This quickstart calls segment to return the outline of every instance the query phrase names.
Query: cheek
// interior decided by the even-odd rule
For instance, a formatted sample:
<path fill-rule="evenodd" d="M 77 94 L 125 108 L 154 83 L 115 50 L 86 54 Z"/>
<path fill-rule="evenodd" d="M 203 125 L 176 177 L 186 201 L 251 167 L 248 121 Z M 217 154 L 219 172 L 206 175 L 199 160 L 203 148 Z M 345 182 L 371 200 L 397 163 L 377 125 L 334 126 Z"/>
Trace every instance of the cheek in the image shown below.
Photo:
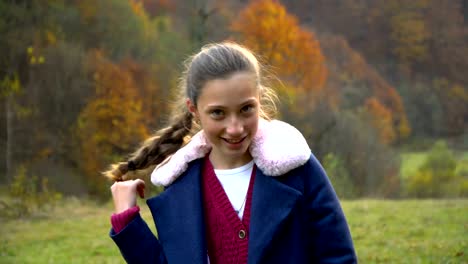
<path fill-rule="evenodd" d="M 252 134 L 253 137 L 256 133 L 257 132 L 259 119 L 257 115 L 256 117 L 252 117 L 247 123 L 247 125 L 249 129 Z"/>
<path fill-rule="evenodd" d="M 203 130 L 211 136 L 213 136 L 221 131 L 223 127 L 221 123 L 220 122 L 216 122 L 208 118 L 204 120 L 201 120 L 201 125 Z"/>

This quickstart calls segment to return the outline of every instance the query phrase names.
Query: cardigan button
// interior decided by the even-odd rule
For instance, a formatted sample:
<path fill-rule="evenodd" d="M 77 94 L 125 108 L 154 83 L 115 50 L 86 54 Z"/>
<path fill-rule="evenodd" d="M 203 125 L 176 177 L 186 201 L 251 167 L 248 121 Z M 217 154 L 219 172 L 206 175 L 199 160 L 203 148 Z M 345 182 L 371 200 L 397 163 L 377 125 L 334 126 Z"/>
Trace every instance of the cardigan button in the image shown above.
<path fill-rule="evenodd" d="M 246 236 L 246 231 L 241 229 L 238 234 L 238 235 L 240 239 L 244 239 Z"/>

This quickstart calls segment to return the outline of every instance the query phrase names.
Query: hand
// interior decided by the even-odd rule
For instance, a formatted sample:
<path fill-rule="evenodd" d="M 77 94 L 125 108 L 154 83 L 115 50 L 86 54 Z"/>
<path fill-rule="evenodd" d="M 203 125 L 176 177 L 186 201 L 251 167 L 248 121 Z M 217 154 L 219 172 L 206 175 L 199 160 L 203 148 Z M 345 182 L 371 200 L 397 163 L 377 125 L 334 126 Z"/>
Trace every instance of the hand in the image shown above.
<path fill-rule="evenodd" d="M 142 198 L 144 198 L 145 182 L 139 178 L 135 180 L 130 180 L 126 181 L 116 182 L 111 186 L 111 190 L 115 208 L 115 213 L 120 213 L 136 205 L 136 197 L 137 193 Z"/>

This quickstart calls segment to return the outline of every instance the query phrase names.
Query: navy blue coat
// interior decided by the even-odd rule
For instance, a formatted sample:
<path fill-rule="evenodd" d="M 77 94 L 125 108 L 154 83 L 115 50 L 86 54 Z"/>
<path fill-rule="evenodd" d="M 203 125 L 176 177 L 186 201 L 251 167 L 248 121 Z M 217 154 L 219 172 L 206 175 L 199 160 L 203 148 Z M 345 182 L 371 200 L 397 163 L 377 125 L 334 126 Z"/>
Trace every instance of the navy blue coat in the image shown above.
<path fill-rule="evenodd" d="M 336 195 L 323 169 L 312 154 L 310 159 L 303 165 L 281 176 L 273 177 L 265 175 L 261 170 L 257 169 L 252 199 L 248 255 L 248 263 L 356 263 L 357 260 L 348 226 Z M 168 263 L 172 264 L 207 263 L 207 252 L 206 248 L 201 187 L 201 174 L 202 158 L 189 163 L 188 169 L 160 195 L 146 200 L 157 227 L 159 239 L 156 238 L 140 216 L 135 219 L 117 235 L 112 229 L 110 235 L 118 246 L 127 263 Z"/>

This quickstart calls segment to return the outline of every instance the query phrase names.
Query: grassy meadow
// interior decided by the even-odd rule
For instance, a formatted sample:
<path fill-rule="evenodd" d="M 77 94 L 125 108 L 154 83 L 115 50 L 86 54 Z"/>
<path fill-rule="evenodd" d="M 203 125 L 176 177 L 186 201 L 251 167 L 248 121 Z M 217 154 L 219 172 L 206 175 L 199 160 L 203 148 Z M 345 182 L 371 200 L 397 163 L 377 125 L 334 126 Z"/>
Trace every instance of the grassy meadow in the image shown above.
<path fill-rule="evenodd" d="M 360 263 L 468 263 L 468 200 L 404 200 L 400 201 L 368 200 L 343 201 L 342 204 L 348 219 Z M 109 226 L 109 215 L 112 210 L 112 204 L 98 206 L 92 203 L 73 199 L 64 199 L 63 204 L 47 215 L 21 220 L 1 220 L 2 236 L 0 240 L 0 263 L 124 263 L 117 248 L 108 236 Z M 154 225 L 147 207 L 143 205 L 143 217 L 147 220 L 154 232 Z"/>

